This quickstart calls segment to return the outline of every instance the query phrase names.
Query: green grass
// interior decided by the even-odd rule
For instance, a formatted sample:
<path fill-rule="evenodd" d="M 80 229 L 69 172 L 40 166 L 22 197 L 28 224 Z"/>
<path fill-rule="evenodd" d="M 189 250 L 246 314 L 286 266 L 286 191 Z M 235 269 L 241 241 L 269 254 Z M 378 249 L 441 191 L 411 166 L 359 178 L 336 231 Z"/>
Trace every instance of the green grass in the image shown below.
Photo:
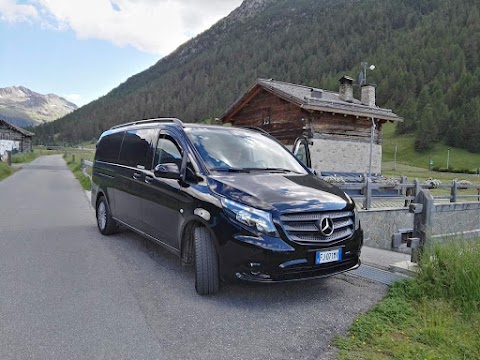
<path fill-rule="evenodd" d="M 93 161 L 94 153 L 91 151 L 86 151 L 75 149 L 67 149 L 66 153 L 65 159 L 69 168 L 70 168 L 74 175 L 80 183 L 83 189 L 87 190 L 91 190 L 91 182 L 89 178 L 82 173 L 81 166 L 81 158 L 88 160 Z"/>
<path fill-rule="evenodd" d="M 2 162 L 0 160 L 0 181 L 9 176 L 14 172 L 14 169 L 11 167 L 6 164 L 8 163 Z"/>
<path fill-rule="evenodd" d="M 383 170 L 389 170 L 393 169 L 393 165 L 395 149 L 395 145 L 397 145 L 397 163 L 425 169 L 429 169 L 429 160 L 432 159 L 435 167 L 446 168 L 447 164 L 447 157 L 448 149 L 450 148 L 449 168 L 454 169 L 467 169 L 474 171 L 480 167 L 480 154 L 471 153 L 463 149 L 451 147 L 444 144 L 436 144 L 431 151 L 423 153 L 419 153 L 414 150 L 414 143 L 415 139 L 414 135 L 402 135 L 400 136 L 395 134 L 395 124 L 387 124 L 382 127 L 383 131 L 383 163 L 385 163 Z"/>
<path fill-rule="evenodd" d="M 62 151 L 56 150 L 46 150 L 45 148 L 41 147 L 35 147 L 32 152 L 26 153 L 18 153 L 13 155 L 12 158 L 12 163 L 27 163 L 32 161 L 41 156 L 59 154 L 63 153 Z"/>
<path fill-rule="evenodd" d="M 357 318 L 346 336 L 336 338 L 333 343 L 339 350 L 337 360 L 356 359 L 480 359 L 480 266 L 477 258 L 480 251 L 480 239 L 473 241 L 458 241 L 435 245 L 429 252 L 425 251 L 420 262 L 420 272 L 415 280 L 399 282 L 392 286 L 387 297 L 368 313 Z"/>

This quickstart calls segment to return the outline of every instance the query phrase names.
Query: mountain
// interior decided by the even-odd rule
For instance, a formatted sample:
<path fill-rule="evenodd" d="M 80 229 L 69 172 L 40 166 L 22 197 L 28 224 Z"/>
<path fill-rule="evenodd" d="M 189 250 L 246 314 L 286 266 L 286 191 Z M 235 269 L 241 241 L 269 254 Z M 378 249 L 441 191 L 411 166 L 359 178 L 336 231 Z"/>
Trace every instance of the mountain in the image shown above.
<path fill-rule="evenodd" d="M 42 95 L 22 86 L 14 87 L 0 88 L 0 118 L 4 119 L 13 124 L 21 127 L 34 126 L 60 118 L 77 109 L 76 105 L 56 95 L 52 94 Z"/>
<path fill-rule="evenodd" d="M 450 146 L 462 147 L 474 152 L 480 152 L 480 34 L 480 2 L 474 0 L 245 0 L 240 7 L 206 31 L 186 43 L 148 69 L 131 77 L 108 94 L 53 123 L 36 128 L 36 141 L 49 142 L 55 140 L 73 143 L 98 137 L 101 131 L 119 123 L 151 117 L 176 116 L 187 122 L 196 122 L 221 116 L 222 112 L 259 78 L 268 78 L 338 91 L 338 79 L 345 74 L 357 78 L 361 70 L 361 62 L 377 65 L 374 71 L 368 71 L 368 81 L 377 83 L 377 105 L 390 108 L 406 119 L 397 129 L 398 133 L 415 135 L 417 151 L 427 151 L 437 141 L 445 142 Z"/>

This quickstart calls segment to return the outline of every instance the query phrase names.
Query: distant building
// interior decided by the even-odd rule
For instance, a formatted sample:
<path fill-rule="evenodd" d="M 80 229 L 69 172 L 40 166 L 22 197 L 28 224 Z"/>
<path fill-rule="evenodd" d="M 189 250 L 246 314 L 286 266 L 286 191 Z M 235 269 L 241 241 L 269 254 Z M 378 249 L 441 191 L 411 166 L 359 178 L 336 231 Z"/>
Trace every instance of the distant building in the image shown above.
<path fill-rule="evenodd" d="M 19 152 L 21 153 L 25 152 L 29 152 L 33 151 L 32 143 L 32 139 L 34 134 L 11 124 L 4 120 L 0 119 L 0 156 L 4 156 L 6 151 Z"/>
<path fill-rule="evenodd" d="M 367 173 L 370 169 L 370 156 L 372 156 L 371 173 L 380 173 L 382 156 L 382 125 L 387 122 L 397 122 L 403 119 L 390 110 L 376 107 L 376 87 L 368 84 L 361 87 L 361 101 L 353 98 L 353 79 L 344 75 L 340 80 L 340 89 L 338 93 L 310 87 L 272 80 L 260 79 L 234 103 L 229 107 L 221 118 L 221 122 L 241 126 L 255 126 L 263 129 L 290 147 L 298 147 L 302 144 L 295 140 L 303 138 L 304 152 L 308 157 L 309 166 L 319 172 L 346 172 Z M 372 124 L 375 124 L 372 148 L 371 152 Z"/>

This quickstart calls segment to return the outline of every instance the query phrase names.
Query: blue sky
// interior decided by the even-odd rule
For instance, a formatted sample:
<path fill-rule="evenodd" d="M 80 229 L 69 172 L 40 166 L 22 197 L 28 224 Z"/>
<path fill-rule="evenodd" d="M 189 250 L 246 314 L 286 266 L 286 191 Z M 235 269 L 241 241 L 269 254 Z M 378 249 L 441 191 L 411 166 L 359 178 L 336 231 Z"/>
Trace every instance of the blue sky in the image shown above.
<path fill-rule="evenodd" d="M 191 37 L 203 31 L 241 4 L 240 0 L 46 0 L 0 0 L 0 87 L 15 86 L 24 86 L 42 94 L 53 93 L 62 96 L 79 105 L 83 105 L 107 93 L 133 75 L 151 66 Z"/>

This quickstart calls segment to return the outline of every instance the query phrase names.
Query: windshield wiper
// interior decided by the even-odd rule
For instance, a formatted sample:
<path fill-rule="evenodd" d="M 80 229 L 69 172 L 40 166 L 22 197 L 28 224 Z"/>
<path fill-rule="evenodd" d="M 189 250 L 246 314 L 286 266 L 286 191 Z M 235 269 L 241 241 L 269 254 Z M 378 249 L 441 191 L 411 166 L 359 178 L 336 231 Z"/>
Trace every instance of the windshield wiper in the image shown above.
<path fill-rule="evenodd" d="M 240 168 L 222 167 L 219 167 L 215 168 L 211 168 L 212 171 L 226 172 L 243 173 L 250 173 L 250 170 L 252 169 Z"/>
<path fill-rule="evenodd" d="M 260 171 L 277 172 L 287 173 L 291 172 L 298 173 L 296 172 L 288 169 L 282 168 L 275 168 L 271 167 L 269 168 L 248 168 L 248 170 L 253 171 Z"/>

